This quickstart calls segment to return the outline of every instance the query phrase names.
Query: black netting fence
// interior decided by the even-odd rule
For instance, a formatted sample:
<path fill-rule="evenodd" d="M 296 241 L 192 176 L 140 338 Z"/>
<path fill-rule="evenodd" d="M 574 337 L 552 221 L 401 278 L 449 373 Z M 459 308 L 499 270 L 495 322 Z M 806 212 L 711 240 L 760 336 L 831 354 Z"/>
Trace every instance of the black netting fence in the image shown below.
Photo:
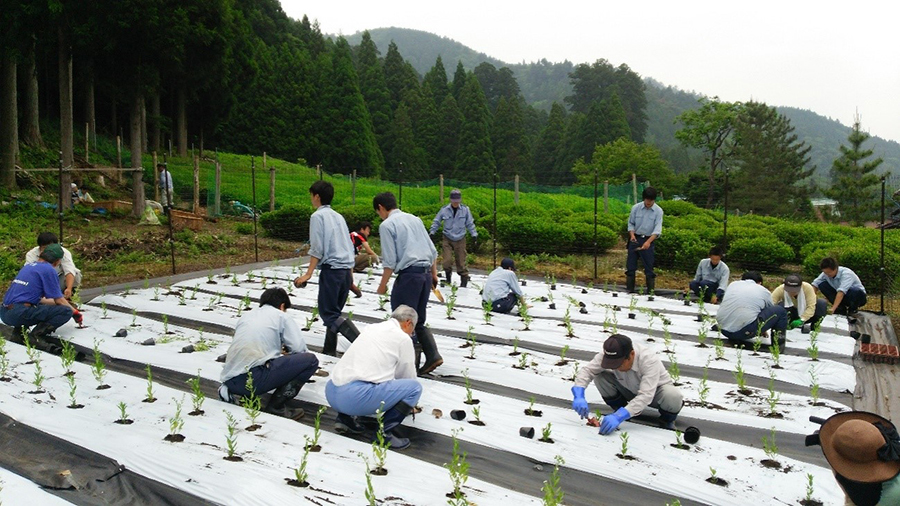
<path fill-rule="evenodd" d="M 266 157 L 224 154 L 208 151 L 190 157 L 145 156 L 142 173 L 146 210 L 141 216 L 133 216 L 133 170 L 105 166 L 63 171 L 64 194 L 75 192 L 76 204 L 59 213 L 60 170 L 20 170 L 18 177 L 22 190 L 0 209 L 5 216 L 2 278 L 11 279 L 40 231 L 53 231 L 94 274 L 91 286 L 101 285 L 105 278 L 140 277 L 293 257 L 305 252 L 311 208 L 308 189 L 315 180 L 331 181 L 335 189 L 333 208 L 343 215 L 351 231 L 363 223 L 371 223 L 370 244 L 377 253 L 379 218 L 371 204 L 375 194 L 393 191 L 402 209 L 421 218 L 425 227 L 431 229 L 436 213 L 449 202 L 450 191 L 458 188 L 473 217 L 478 240 L 467 239 L 468 265 L 490 270 L 506 255 L 516 260 L 520 273 L 580 280 L 600 284 L 625 284 L 628 213 L 646 186 L 647 182 L 625 181 L 575 185 L 535 184 L 513 176 L 486 182 L 472 182 L 440 177 L 417 181 L 385 180 L 356 176 L 364 170 L 315 168 Z M 769 288 L 777 286 L 787 273 L 798 273 L 808 282 L 818 275 L 820 259 L 830 255 L 859 274 L 870 296 L 866 309 L 900 315 L 900 214 L 900 178 L 890 177 L 884 179 L 883 220 L 856 227 L 840 223 L 825 200 L 814 201 L 823 219 L 813 221 L 742 214 L 722 209 L 703 209 L 685 201 L 661 198 L 656 202 L 665 211 L 661 236 L 654 243 L 657 288 L 686 289 L 698 264 L 714 245 L 723 247 L 733 280 L 746 270 L 761 271 Z M 439 254 L 443 254 L 440 223 L 433 237 Z M 172 194 L 160 182 L 167 170 L 172 178 Z M 643 265 L 637 265 L 637 286 L 644 285 Z M 165 209 L 171 195 L 171 212 Z"/>

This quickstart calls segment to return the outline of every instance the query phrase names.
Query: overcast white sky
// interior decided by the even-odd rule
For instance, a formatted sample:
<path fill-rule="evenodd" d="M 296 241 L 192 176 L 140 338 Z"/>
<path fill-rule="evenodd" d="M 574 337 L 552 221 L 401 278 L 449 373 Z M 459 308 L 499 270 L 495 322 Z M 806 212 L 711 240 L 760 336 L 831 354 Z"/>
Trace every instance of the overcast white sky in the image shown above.
<path fill-rule="evenodd" d="M 324 33 L 349 35 L 361 30 L 392 26 L 422 30 L 448 37 L 508 63 L 537 60 L 590 62 L 603 57 L 614 64 L 625 63 L 640 74 L 685 89 L 732 101 L 750 100 L 808 109 L 850 125 L 857 109 L 861 116 L 863 129 L 884 138 L 900 141 L 900 35 L 895 8 L 888 1 L 858 0 L 854 2 L 780 0 L 727 1 L 664 1 L 620 2 L 558 0 L 547 2 L 526 1 L 458 0 L 439 2 L 400 0 L 375 1 L 313 0 L 281 0 L 284 10 L 290 17 L 317 19 Z"/>

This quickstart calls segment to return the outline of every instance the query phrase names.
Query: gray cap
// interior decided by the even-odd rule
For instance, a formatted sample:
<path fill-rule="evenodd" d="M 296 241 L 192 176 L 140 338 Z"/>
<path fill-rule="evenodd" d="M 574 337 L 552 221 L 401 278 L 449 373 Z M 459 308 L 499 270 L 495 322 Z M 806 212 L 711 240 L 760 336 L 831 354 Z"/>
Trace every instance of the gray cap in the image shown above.
<path fill-rule="evenodd" d="M 453 189 L 450 193 L 450 201 L 453 202 L 460 202 L 461 200 L 461 191 L 458 189 Z"/>

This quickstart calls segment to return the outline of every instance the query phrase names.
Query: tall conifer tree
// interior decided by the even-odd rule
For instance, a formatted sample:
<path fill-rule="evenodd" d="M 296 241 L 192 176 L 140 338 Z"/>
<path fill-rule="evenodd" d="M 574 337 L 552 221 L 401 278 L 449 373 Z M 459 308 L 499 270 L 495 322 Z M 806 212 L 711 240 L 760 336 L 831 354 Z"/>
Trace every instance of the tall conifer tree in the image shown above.
<path fill-rule="evenodd" d="M 849 147 L 842 144 L 839 148 L 842 155 L 834 160 L 831 171 L 832 181 L 831 187 L 825 192 L 827 196 L 837 201 L 841 218 L 857 225 L 875 217 L 875 212 L 879 205 L 877 194 L 879 179 L 874 172 L 883 161 L 881 157 L 865 161 L 874 154 L 872 149 L 863 149 L 862 145 L 871 137 L 868 133 L 861 130 L 861 122 L 858 113 L 854 119 L 853 127 L 848 137 Z"/>
<path fill-rule="evenodd" d="M 460 136 L 460 143 L 457 155 L 457 169 L 454 174 L 453 178 L 486 182 L 492 180 L 496 168 L 490 134 L 492 117 L 478 79 L 470 72 L 466 78 L 466 83 L 460 93 L 460 107 L 464 120 Z"/>
<path fill-rule="evenodd" d="M 392 121 L 392 114 L 390 94 L 386 84 L 384 71 L 379 56 L 379 52 L 368 31 L 364 31 L 357 55 L 358 69 L 360 88 L 370 115 L 379 146 L 383 149 L 387 148 L 387 139 Z"/>

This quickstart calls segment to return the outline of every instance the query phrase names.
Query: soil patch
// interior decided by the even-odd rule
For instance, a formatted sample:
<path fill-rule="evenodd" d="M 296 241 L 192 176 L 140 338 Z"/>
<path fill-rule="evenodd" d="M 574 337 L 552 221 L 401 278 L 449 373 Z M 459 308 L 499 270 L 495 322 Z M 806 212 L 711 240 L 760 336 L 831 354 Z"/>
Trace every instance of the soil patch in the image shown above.
<path fill-rule="evenodd" d="M 258 424 L 254 424 L 244 429 L 247 431 L 252 432 L 262 428 L 262 426 Z"/>
<path fill-rule="evenodd" d="M 781 463 L 775 460 L 771 459 L 764 459 L 760 461 L 760 464 L 764 467 L 771 469 L 781 469 L 782 465 Z"/>
<path fill-rule="evenodd" d="M 153 397 L 154 398 L 146 398 L 141 401 L 141 402 L 148 403 L 152 403 L 156 402 L 157 398 Z"/>
<path fill-rule="evenodd" d="M 726 487 L 728 486 L 728 482 L 725 480 L 721 478 L 717 477 L 711 477 L 706 479 L 706 482 L 714 484 L 719 486 Z"/>
<path fill-rule="evenodd" d="M 110 389 L 111 387 L 111 386 L 106 384 L 102 384 L 95 389 L 100 390 Z"/>
<path fill-rule="evenodd" d="M 621 459 L 626 460 L 637 460 L 637 458 L 631 455 L 622 455 L 621 453 L 617 453 L 616 456 Z"/>
<path fill-rule="evenodd" d="M 295 479 L 293 479 L 285 478 L 286 483 L 291 486 L 300 488 L 304 488 L 309 487 L 309 483 L 306 481 L 300 482 Z"/>
<path fill-rule="evenodd" d="M 204 415 L 205 411 L 203 410 L 194 410 L 190 412 L 189 411 L 189 416 L 199 416 Z"/>
<path fill-rule="evenodd" d="M 320 452 L 321 450 L 321 445 L 316 444 L 317 445 L 308 446 L 304 448 L 310 452 Z"/>
<path fill-rule="evenodd" d="M 542 411 L 540 410 L 534 410 L 526 408 L 524 412 L 527 416 L 542 417 Z"/>
<path fill-rule="evenodd" d="M 170 434 L 164 437 L 165 442 L 166 441 L 172 442 L 176 443 L 185 441 L 185 436 L 184 436 L 180 434 Z"/>
<path fill-rule="evenodd" d="M 470 405 L 476 405 L 480 404 L 480 400 L 478 399 L 473 399 L 470 401 L 464 401 L 465 404 Z"/>
<path fill-rule="evenodd" d="M 233 462 L 239 462 L 243 461 L 243 458 L 239 456 L 234 455 L 232 456 L 227 456 L 223 457 L 223 460 L 225 460 Z"/>
<path fill-rule="evenodd" d="M 685 444 L 676 444 L 674 443 L 669 445 L 674 448 L 676 448 L 682 450 L 690 450 L 692 446 Z"/>
<path fill-rule="evenodd" d="M 68 405 L 67 408 L 72 409 L 80 409 L 84 408 L 84 405 L 80 404 L 76 404 L 72 405 Z"/>
<path fill-rule="evenodd" d="M 116 420 L 113 422 L 118 424 L 125 425 L 129 425 L 134 423 L 134 421 L 130 419 L 124 419 L 126 420 L 119 419 L 117 420 Z"/>
<path fill-rule="evenodd" d="M 379 467 L 370 471 L 371 474 L 377 476 L 386 476 L 388 473 L 388 469 Z"/>
<path fill-rule="evenodd" d="M 538 439 L 538 441 L 539 441 L 552 444 L 554 443 L 554 440 L 551 438 L 542 438 L 544 437 Z"/>
<path fill-rule="evenodd" d="M 470 424 L 478 426 L 483 426 L 487 425 L 482 421 L 478 420 L 469 421 Z"/>

